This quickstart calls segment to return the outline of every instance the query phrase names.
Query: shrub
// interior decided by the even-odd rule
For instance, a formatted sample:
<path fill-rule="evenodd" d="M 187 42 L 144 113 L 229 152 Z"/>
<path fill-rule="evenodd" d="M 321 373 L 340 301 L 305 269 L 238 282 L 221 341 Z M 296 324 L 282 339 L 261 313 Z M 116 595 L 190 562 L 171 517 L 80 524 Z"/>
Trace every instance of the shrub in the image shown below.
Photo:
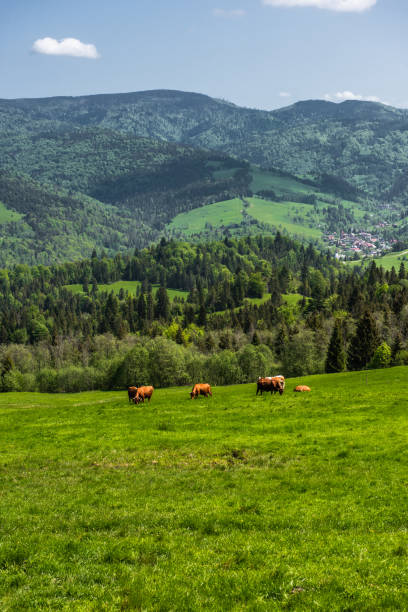
<path fill-rule="evenodd" d="M 206 359 L 205 355 L 204 355 L 195 349 L 190 349 L 186 352 L 185 361 L 185 367 L 188 377 L 188 382 L 192 384 L 199 382 L 204 382 L 207 380 Z"/>
<path fill-rule="evenodd" d="M 36 381 L 38 388 L 40 392 L 46 392 L 53 393 L 58 391 L 58 373 L 56 370 L 49 368 L 42 368 L 37 374 Z"/>
<path fill-rule="evenodd" d="M 375 350 L 372 358 L 369 364 L 369 367 L 374 369 L 377 368 L 382 368 L 390 366 L 392 352 L 390 347 L 384 340 Z"/>
<path fill-rule="evenodd" d="M 77 392 L 101 388 L 101 384 L 100 375 L 97 369 L 90 367 L 69 366 L 61 369 L 57 372 L 57 391 L 62 392 Z"/>
<path fill-rule="evenodd" d="M 260 376 L 271 375 L 273 370 L 272 353 L 268 347 L 264 345 L 256 346 L 248 344 L 239 351 L 237 355 L 238 363 L 242 373 L 242 382 L 253 382 Z"/>
<path fill-rule="evenodd" d="M 283 371 L 285 376 L 300 376 L 310 374 L 320 373 L 324 371 L 324 356 L 318 353 L 314 340 L 314 334 L 310 331 L 304 331 L 292 337 L 284 347 L 282 358 Z"/>
<path fill-rule="evenodd" d="M 189 383 L 189 377 L 186 370 L 185 349 L 181 346 L 172 341 L 162 337 L 157 337 L 148 343 L 147 348 L 149 356 L 148 361 L 148 369 L 150 377 L 149 383 L 157 387 L 164 387 L 176 385 L 181 385 Z"/>
<path fill-rule="evenodd" d="M 394 365 L 408 365 L 408 350 L 401 350 L 396 353 L 393 362 Z"/>
<path fill-rule="evenodd" d="M 244 375 L 239 365 L 237 355 L 228 349 L 222 352 L 211 356 L 207 359 L 206 368 L 208 374 L 209 382 L 213 384 L 223 385 L 232 384 L 238 384 L 242 382 L 244 378 Z"/>
<path fill-rule="evenodd" d="M 150 376 L 148 364 L 149 358 L 149 354 L 146 348 L 140 344 L 130 350 L 120 362 L 118 366 L 113 371 L 110 380 L 110 388 L 123 389 L 133 385 L 140 386 L 149 382 Z"/>

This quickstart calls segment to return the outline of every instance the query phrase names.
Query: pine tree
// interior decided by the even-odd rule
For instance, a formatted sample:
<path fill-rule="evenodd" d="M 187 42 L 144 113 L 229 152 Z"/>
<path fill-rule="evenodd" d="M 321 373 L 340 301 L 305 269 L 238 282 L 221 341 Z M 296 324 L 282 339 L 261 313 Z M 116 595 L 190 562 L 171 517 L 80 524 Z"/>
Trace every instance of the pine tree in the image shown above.
<path fill-rule="evenodd" d="M 345 371 L 346 360 L 346 356 L 343 344 L 340 321 L 336 321 L 329 343 L 325 365 L 325 371 L 328 373 L 333 373 Z"/>
<path fill-rule="evenodd" d="M 275 352 L 278 358 L 281 358 L 282 355 L 286 344 L 287 344 L 288 340 L 288 331 L 285 325 L 282 324 L 279 329 L 276 337 L 275 342 L 274 349 L 275 347 Z"/>
<path fill-rule="evenodd" d="M 182 330 L 180 326 L 178 326 L 177 329 L 175 339 L 176 343 L 180 345 L 184 344 L 184 339 Z"/>
<path fill-rule="evenodd" d="M 166 288 L 162 286 L 158 289 L 156 296 L 156 317 L 165 321 L 169 320 L 170 314 L 170 303 Z"/>
<path fill-rule="evenodd" d="M 259 346 L 260 344 L 260 340 L 257 332 L 255 331 L 252 337 L 252 339 L 251 343 L 256 346 Z"/>
<path fill-rule="evenodd" d="M 395 336 L 394 341 L 391 348 L 392 350 L 392 358 L 395 358 L 396 354 L 402 350 L 403 348 L 402 342 L 402 338 L 400 332 L 396 332 L 398 333 Z"/>
<path fill-rule="evenodd" d="M 379 341 L 375 322 L 370 312 L 366 311 L 359 321 L 356 332 L 351 341 L 348 349 L 347 362 L 348 369 L 353 370 L 359 370 L 364 368 L 372 358 Z"/>

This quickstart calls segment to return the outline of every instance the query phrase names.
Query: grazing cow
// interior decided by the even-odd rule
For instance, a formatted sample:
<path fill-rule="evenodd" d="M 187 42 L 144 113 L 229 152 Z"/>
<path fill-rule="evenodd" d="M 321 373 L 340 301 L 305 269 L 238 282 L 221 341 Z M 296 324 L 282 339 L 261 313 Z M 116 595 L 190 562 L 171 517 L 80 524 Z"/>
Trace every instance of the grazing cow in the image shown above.
<path fill-rule="evenodd" d="M 257 382 L 257 386 L 256 395 L 260 392 L 261 396 L 264 391 L 274 393 L 280 392 L 278 393 L 282 396 L 284 389 L 284 381 L 282 381 L 281 377 L 266 377 L 264 378 L 260 377 Z"/>
<path fill-rule="evenodd" d="M 207 383 L 201 383 L 199 384 L 195 384 L 190 394 L 191 399 L 196 398 L 200 395 L 205 395 L 203 396 L 208 397 L 208 395 L 212 396 L 211 386 Z"/>
<path fill-rule="evenodd" d="M 275 375 L 277 376 L 262 377 L 258 377 L 258 381 L 263 380 L 272 381 L 270 380 L 280 379 L 282 383 L 282 388 L 284 391 L 285 387 L 285 379 L 283 375 Z"/>
<path fill-rule="evenodd" d="M 129 387 L 128 388 L 128 393 L 129 403 L 131 403 L 134 399 L 137 393 L 138 388 L 135 386 L 131 386 Z"/>
<path fill-rule="evenodd" d="M 294 392 L 309 392 L 311 391 L 310 387 L 303 385 L 299 385 L 294 388 Z"/>
<path fill-rule="evenodd" d="M 148 399 L 149 403 L 154 390 L 153 386 L 142 386 L 137 389 L 137 392 L 133 400 L 135 404 L 137 404 L 141 402 L 145 403 L 145 399 Z"/>

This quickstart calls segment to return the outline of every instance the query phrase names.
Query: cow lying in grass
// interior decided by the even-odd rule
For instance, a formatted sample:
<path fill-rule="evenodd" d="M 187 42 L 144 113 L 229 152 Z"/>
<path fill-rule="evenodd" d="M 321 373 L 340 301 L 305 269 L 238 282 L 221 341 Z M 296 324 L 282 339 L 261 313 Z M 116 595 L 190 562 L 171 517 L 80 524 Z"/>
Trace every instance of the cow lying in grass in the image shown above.
<path fill-rule="evenodd" d="M 137 389 L 137 392 L 133 400 L 135 404 L 139 404 L 141 402 L 145 403 L 145 399 L 148 399 L 149 403 L 154 390 L 153 386 L 142 386 Z"/>
<path fill-rule="evenodd" d="M 311 391 L 310 387 L 303 385 L 299 385 L 294 388 L 294 392 L 309 392 Z"/>
<path fill-rule="evenodd" d="M 195 384 L 190 394 L 191 399 L 196 398 L 200 395 L 205 395 L 203 396 L 208 397 L 208 395 L 212 396 L 211 386 L 207 383 L 201 383 L 199 384 Z"/>

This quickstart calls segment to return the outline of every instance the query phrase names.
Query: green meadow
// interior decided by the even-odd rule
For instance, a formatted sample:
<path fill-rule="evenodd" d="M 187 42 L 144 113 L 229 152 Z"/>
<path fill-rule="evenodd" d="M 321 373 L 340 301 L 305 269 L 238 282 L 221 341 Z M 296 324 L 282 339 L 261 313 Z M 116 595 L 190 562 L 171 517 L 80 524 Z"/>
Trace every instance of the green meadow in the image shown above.
<path fill-rule="evenodd" d="M 1 201 L 0 203 L 0 224 L 7 223 L 14 221 L 17 221 L 21 219 L 23 215 L 15 211 L 8 209 Z"/>
<path fill-rule="evenodd" d="M 242 212 L 244 205 L 240 198 L 233 198 L 235 199 L 215 203 L 191 210 L 185 213 L 181 213 L 174 218 L 167 228 L 182 231 L 185 235 L 189 235 L 201 232 L 210 226 L 216 227 L 225 226 L 232 224 L 238 224 L 242 222 L 243 218 Z"/>
<path fill-rule="evenodd" d="M 408 250 L 402 250 L 404 251 L 390 253 L 379 258 L 367 258 L 362 260 L 347 262 L 347 265 L 368 265 L 371 261 L 375 261 L 377 266 L 382 266 L 386 270 L 391 270 L 392 266 L 398 272 L 400 266 L 403 261 L 405 267 L 408 267 Z"/>
<path fill-rule="evenodd" d="M 8 610 L 310 610 L 406 610 L 408 606 L 408 454 L 407 445 L 408 367 L 387 370 L 315 376 L 288 381 L 284 396 L 255 396 L 255 384 L 214 388 L 212 398 L 190 401 L 188 388 L 156 389 L 150 405 L 129 405 L 126 391 L 52 395 L 32 393 L 0 394 L 0 610 Z M 294 394 L 291 389 L 299 382 L 310 385 L 311 394 Z"/>
<path fill-rule="evenodd" d="M 253 197 L 246 199 L 250 202 L 250 206 L 247 211 L 249 215 L 258 220 L 274 226 L 281 230 L 285 230 L 292 235 L 294 234 L 308 238 L 320 238 L 323 232 L 315 226 L 317 224 L 310 219 L 308 221 L 306 215 L 313 210 L 312 206 L 306 204 L 286 202 L 272 202 L 259 198 Z M 298 217 L 299 221 L 294 221 L 294 217 Z M 313 227 L 308 226 L 313 223 Z"/>
<path fill-rule="evenodd" d="M 254 193 L 264 190 L 273 190 L 278 196 L 286 193 L 300 193 L 309 194 L 317 192 L 319 190 L 298 180 L 297 181 L 294 177 L 282 175 L 276 172 L 261 169 L 251 168 L 252 179 L 250 187 Z"/>
<path fill-rule="evenodd" d="M 240 224 L 244 219 L 244 210 L 252 218 L 275 227 L 292 235 L 296 235 L 307 238 L 320 238 L 323 232 L 315 226 L 321 221 L 317 215 L 307 218 L 307 214 L 313 214 L 313 207 L 307 204 L 287 202 L 272 202 L 256 197 L 244 198 L 249 207 L 239 198 L 207 205 L 178 215 L 173 219 L 167 228 L 183 232 L 187 236 L 202 232 L 207 229 L 216 228 L 233 224 Z"/>
<path fill-rule="evenodd" d="M 105 291 L 112 292 L 117 296 L 121 290 L 127 291 L 130 295 L 134 296 L 137 294 L 137 290 L 141 285 L 141 281 L 117 281 L 110 284 L 98 284 L 98 290 L 102 292 Z M 188 294 L 188 291 L 173 289 L 167 289 L 168 296 L 172 300 L 176 297 L 183 298 L 187 298 Z M 83 284 L 71 284 L 64 287 L 75 293 L 83 293 Z M 153 295 L 157 292 L 159 285 L 155 283 L 152 287 Z M 89 285 L 90 289 L 91 285 Z"/>

